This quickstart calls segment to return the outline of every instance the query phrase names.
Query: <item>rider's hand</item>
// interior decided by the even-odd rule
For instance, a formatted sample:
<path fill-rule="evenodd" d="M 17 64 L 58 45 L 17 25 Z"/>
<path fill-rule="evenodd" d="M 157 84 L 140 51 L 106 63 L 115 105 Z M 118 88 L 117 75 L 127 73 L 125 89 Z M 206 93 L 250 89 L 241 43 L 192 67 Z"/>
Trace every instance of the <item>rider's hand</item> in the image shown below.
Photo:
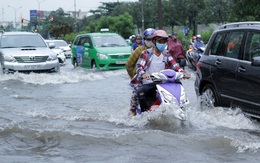
<path fill-rule="evenodd" d="M 185 72 L 184 77 L 186 79 L 188 79 L 192 76 L 190 74 L 186 73 Z"/>
<path fill-rule="evenodd" d="M 144 74 L 143 73 L 142 78 L 148 80 L 150 79 L 150 75 L 148 74 Z"/>

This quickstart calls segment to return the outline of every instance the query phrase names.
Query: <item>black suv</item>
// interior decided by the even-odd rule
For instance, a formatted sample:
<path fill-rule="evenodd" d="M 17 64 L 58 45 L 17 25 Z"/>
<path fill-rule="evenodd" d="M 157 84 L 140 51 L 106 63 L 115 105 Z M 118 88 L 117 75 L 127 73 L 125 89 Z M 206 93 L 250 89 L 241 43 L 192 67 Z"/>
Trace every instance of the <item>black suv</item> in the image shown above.
<path fill-rule="evenodd" d="M 260 22 L 239 22 L 237 23 L 233 23 L 222 25 L 219 30 L 217 30 L 212 34 L 204 53 L 198 63 L 197 68 L 195 86 L 196 95 L 203 97 L 201 102 L 202 106 L 214 106 L 239 107 L 247 114 L 254 117 L 260 118 Z"/>

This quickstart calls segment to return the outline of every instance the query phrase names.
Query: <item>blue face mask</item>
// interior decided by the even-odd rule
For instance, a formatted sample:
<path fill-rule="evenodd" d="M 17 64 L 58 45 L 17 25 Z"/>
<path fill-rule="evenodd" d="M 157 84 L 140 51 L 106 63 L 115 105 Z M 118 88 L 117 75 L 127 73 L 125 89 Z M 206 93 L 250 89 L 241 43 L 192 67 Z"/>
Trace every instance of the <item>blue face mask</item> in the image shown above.
<path fill-rule="evenodd" d="M 156 46 L 159 51 L 161 51 L 165 50 L 166 46 L 166 44 L 162 44 L 156 43 Z"/>

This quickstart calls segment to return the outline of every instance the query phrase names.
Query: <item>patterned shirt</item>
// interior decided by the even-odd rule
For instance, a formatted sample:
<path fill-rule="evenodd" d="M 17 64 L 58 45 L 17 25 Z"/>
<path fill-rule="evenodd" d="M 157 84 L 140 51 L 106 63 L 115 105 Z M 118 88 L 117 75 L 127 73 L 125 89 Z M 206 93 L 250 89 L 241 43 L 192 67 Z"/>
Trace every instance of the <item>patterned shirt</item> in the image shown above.
<path fill-rule="evenodd" d="M 139 59 L 138 59 L 136 67 L 136 74 L 131 82 L 131 83 L 135 84 L 142 83 L 142 75 L 145 74 L 146 70 L 150 67 L 152 59 L 152 55 L 154 54 L 153 49 L 154 48 L 150 48 L 142 52 Z M 172 69 L 176 71 L 183 72 L 184 70 L 180 68 L 171 55 L 170 56 L 166 50 L 164 50 L 161 55 L 163 55 L 163 61 L 165 64 L 165 69 Z"/>

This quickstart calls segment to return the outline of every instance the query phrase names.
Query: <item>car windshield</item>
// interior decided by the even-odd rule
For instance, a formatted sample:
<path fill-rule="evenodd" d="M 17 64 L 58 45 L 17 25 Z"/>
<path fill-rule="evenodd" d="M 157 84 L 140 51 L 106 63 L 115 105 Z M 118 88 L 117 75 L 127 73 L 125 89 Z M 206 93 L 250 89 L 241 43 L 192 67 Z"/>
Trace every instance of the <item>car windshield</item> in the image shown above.
<path fill-rule="evenodd" d="M 95 46 L 98 47 L 113 47 L 124 46 L 128 46 L 126 42 L 121 36 L 115 35 L 105 35 L 103 36 L 95 36 L 93 37 Z"/>
<path fill-rule="evenodd" d="M 1 48 L 14 48 L 31 47 L 46 47 L 46 45 L 43 39 L 37 35 L 5 35 L 7 36 L 2 36 L 1 43 Z"/>
<path fill-rule="evenodd" d="M 62 46 L 68 46 L 68 45 L 65 41 L 61 40 L 57 41 L 54 41 L 55 45 L 59 47 Z"/>

